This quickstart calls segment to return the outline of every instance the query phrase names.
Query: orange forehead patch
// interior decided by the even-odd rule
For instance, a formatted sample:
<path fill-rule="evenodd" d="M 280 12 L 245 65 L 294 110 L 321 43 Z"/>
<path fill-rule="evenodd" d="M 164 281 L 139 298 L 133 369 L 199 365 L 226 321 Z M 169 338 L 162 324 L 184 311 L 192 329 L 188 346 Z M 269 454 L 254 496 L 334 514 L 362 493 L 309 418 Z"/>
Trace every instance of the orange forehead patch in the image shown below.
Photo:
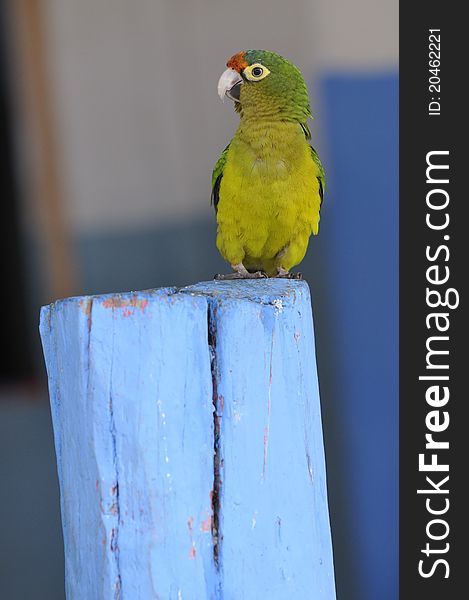
<path fill-rule="evenodd" d="M 227 63 L 227 67 L 235 70 L 239 73 L 249 65 L 244 58 L 246 52 L 241 51 L 230 58 Z"/>

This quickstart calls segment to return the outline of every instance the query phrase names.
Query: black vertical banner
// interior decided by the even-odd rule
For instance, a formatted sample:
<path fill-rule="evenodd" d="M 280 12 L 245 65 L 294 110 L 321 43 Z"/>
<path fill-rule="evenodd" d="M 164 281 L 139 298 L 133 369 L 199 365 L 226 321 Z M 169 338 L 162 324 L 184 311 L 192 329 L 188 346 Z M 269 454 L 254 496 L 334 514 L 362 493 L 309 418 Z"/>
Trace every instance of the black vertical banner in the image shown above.
<path fill-rule="evenodd" d="M 468 518 L 463 516 L 469 505 L 468 479 L 469 433 L 466 407 L 468 403 L 469 355 L 467 317 L 467 280 L 469 275 L 469 192 L 464 183 L 469 171 L 467 58 L 463 3 L 430 1 L 423 3 L 400 3 L 400 14 L 400 537 L 400 600 L 457 599 L 468 596 Z"/>

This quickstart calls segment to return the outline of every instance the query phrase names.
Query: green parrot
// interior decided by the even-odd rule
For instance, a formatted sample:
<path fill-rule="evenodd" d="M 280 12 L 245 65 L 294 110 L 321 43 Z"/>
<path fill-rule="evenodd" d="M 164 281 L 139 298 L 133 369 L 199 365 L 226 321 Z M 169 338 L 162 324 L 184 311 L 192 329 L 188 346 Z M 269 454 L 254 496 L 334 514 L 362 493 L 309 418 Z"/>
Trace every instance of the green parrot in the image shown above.
<path fill-rule="evenodd" d="M 212 201 L 215 207 L 217 223 L 217 248 L 226 261 L 232 266 L 233 272 L 227 275 L 217 275 L 216 279 L 234 279 L 266 277 L 302 277 L 289 271 L 304 259 L 311 233 L 317 234 L 325 185 L 324 171 L 316 151 L 308 144 L 311 136 L 307 122 L 311 115 L 306 85 L 299 69 L 286 59 L 272 52 L 261 50 L 247 50 L 235 54 L 227 63 L 227 68 L 221 76 L 218 85 L 218 92 L 222 100 L 226 96 L 235 102 L 235 110 L 240 114 L 240 124 L 232 140 L 222 153 L 214 168 L 212 178 Z"/>

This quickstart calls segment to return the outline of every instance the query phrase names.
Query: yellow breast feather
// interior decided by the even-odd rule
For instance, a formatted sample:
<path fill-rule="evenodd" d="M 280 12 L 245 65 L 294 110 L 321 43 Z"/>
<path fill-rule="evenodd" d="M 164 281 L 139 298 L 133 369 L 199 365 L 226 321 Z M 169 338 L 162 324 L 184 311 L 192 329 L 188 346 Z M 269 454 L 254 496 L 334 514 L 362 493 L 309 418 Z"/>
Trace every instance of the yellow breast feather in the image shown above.
<path fill-rule="evenodd" d="M 273 123 L 266 132 L 239 130 L 228 149 L 219 188 L 219 199 L 217 209 L 218 232 L 217 237 L 217 247 L 224 258 L 232 265 L 243 264 L 250 271 L 262 270 L 271 276 L 281 271 L 287 272 L 303 260 L 311 233 L 317 234 L 320 215 L 321 195 L 318 164 L 313 160 L 311 149 L 299 127 L 291 123 Z"/>

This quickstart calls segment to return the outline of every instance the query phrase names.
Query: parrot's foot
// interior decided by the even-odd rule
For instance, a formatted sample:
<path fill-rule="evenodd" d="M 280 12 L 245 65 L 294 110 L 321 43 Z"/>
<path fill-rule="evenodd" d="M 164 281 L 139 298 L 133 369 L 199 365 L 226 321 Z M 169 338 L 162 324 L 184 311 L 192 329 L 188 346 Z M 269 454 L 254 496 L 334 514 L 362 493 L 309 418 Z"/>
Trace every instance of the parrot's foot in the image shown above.
<path fill-rule="evenodd" d="M 302 280 L 303 278 L 302 274 L 301 272 L 295 273 L 291 273 L 287 271 L 281 267 L 278 267 L 277 272 L 278 270 L 277 275 L 275 275 L 276 278 L 280 278 L 293 279 Z"/>
<path fill-rule="evenodd" d="M 244 273 L 235 272 L 227 274 L 216 274 L 214 277 L 215 280 L 224 280 L 247 279 L 254 279 L 267 278 L 267 276 L 263 271 L 259 271 L 252 273 L 248 272 Z"/>
<path fill-rule="evenodd" d="M 223 280 L 246 279 L 252 279 L 265 278 L 268 276 L 262 271 L 258 271 L 251 273 L 246 269 L 242 263 L 235 265 L 231 265 L 235 272 L 227 274 L 216 274 L 214 277 L 215 280 Z"/>

